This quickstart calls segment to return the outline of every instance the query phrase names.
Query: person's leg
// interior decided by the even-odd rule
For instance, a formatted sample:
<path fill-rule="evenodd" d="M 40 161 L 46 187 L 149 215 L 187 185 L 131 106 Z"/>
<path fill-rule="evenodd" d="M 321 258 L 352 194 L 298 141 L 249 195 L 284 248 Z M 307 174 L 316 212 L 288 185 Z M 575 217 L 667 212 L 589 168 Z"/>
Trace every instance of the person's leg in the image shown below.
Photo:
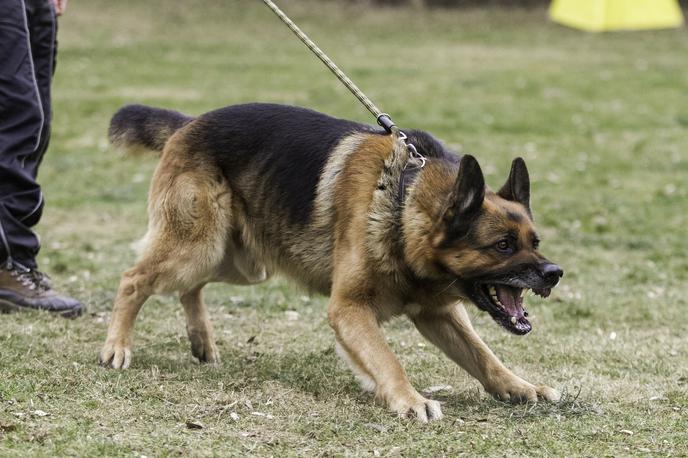
<path fill-rule="evenodd" d="M 23 0 L 9 0 L 0 3 L 0 61 L 4 63 L 0 68 L 0 240 L 0 259 L 8 263 L 17 262 L 28 268 L 36 268 L 35 257 L 39 248 L 38 238 L 30 229 L 40 218 L 43 202 L 40 186 L 36 183 L 34 165 L 37 154 L 46 143 L 45 135 L 50 114 L 44 111 L 40 96 L 49 94 L 39 88 L 37 76 L 38 72 L 31 51 L 31 39 L 27 9 Z"/>
<path fill-rule="evenodd" d="M 55 17 L 51 0 L 3 0 L 0 4 L 0 73 L 0 311 L 27 308 L 36 308 L 54 311 L 71 315 L 81 313 L 81 305 L 73 299 L 54 294 L 46 278 L 36 270 L 36 258 L 39 248 L 39 239 L 31 229 L 40 219 L 43 207 L 43 197 L 36 179 L 39 164 L 48 144 L 50 128 L 50 86 L 55 54 Z"/>
<path fill-rule="evenodd" d="M 44 115 L 44 121 L 39 144 L 33 155 L 25 162 L 25 166 L 35 178 L 37 174 L 39 166 L 48 147 L 50 139 L 52 115 L 51 90 L 52 79 L 55 69 L 57 50 L 57 23 L 52 0 L 25 0 L 28 14 L 27 15 L 32 57 L 33 57 L 35 75 L 42 108 Z"/>

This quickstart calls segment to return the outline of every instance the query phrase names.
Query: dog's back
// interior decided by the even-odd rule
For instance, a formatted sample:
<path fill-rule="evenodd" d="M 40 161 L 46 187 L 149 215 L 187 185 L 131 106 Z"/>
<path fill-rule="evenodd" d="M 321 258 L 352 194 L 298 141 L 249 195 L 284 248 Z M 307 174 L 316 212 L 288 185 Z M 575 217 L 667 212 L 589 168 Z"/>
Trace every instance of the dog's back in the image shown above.
<path fill-rule="evenodd" d="M 213 159 L 231 183 L 241 184 L 238 190 L 252 215 L 278 214 L 292 224 L 305 225 L 311 218 L 318 181 L 335 147 L 343 138 L 358 132 L 383 134 L 383 132 L 367 125 L 331 117 L 315 111 L 298 107 L 264 103 L 251 103 L 225 107 L 194 118 L 173 111 L 138 105 L 126 105 L 113 116 L 109 131 L 110 143 L 129 152 L 148 150 L 161 153 L 168 140 L 177 130 L 188 125 L 184 136 L 194 144 L 189 153 L 199 155 L 198 160 Z"/>
<path fill-rule="evenodd" d="M 331 117 L 308 109 L 283 105 L 254 103 L 226 107 L 200 116 L 189 133 L 199 149 L 199 154 L 208 154 L 215 159 L 232 186 L 244 199 L 250 214 L 263 218 L 277 216 L 291 225 L 306 226 L 310 223 L 316 197 L 318 182 L 328 161 L 337 145 L 344 138 L 358 132 L 381 133 L 366 125 Z"/>

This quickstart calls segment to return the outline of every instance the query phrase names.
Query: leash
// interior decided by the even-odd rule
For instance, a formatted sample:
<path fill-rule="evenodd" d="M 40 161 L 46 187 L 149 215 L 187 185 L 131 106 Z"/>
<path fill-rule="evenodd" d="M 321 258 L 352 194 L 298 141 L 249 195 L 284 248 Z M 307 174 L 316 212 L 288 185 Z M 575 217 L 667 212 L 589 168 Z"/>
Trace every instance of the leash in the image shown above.
<path fill-rule="evenodd" d="M 425 165 L 426 159 L 423 155 L 419 153 L 413 144 L 408 141 L 408 137 L 395 125 L 389 114 L 382 112 L 355 84 L 294 22 L 271 0 L 262 0 L 287 26 L 325 65 L 344 85 L 375 117 L 378 124 L 391 134 L 396 134 L 406 145 L 408 149 L 410 159 L 421 164 L 413 168 L 421 169 Z"/>

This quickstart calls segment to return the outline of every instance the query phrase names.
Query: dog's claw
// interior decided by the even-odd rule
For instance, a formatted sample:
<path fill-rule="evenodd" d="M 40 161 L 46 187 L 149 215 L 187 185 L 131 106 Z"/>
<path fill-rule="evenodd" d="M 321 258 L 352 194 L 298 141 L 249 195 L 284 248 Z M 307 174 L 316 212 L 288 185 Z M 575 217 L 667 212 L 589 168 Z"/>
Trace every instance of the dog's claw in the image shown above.
<path fill-rule="evenodd" d="M 400 417 L 413 418 L 422 423 L 426 423 L 441 419 L 443 416 L 440 403 L 438 401 L 427 399 L 419 395 L 416 395 L 413 400 L 404 401 L 400 401 L 392 405 L 392 410 L 396 412 Z"/>
<path fill-rule="evenodd" d="M 220 361 L 219 352 L 215 344 L 210 337 L 199 332 L 189 331 L 188 335 L 191 345 L 191 349 L 192 355 L 198 359 L 202 363 L 217 363 Z"/>
<path fill-rule="evenodd" d="M 535 403 L 541 400 L 551 402 L 557 402 L 560 397 L 559 393 L 555 390 L 547 386 L 543 385 L 535 386 L 518 377 L 514 376 L 513 379 L 504 381 L 501 386 L 486 390 L 496 399 L 504 402 L 519 403 Z"/>
<path fill-rule="evenodd" d="M 536 388 L 538 398 L 548 402 L 552 402 L 554 403 L 558 402 L 561 398 L 561 394 L 556 390 L 548 386 L 544 385 L 541 385 Z"/>
<path fill-rule="evenodd" d="M 215 363 L 219 363 L 220 360 L 219 353 L 215 345 L 216 344 L 211 343 L 208 348 L 198 349 L 194 350 L 192 347 L 192 355 L 198 359 L 202 363 L 208 363 L 212 364 Z"/>
<path fill-rule="evenodd" d="M 132 353 L 129 347 L 122 345 L 106 343 L 101 352 L 99 358 L 101 366 L 116 369 L 126 369 L 130 366 Z"/>
<path fill-rule="evenodd" d="M 440 420 L 443 416 L 440 404 L 438 401 L 425 399 L 422 403 L 411 407 L 407 412 L 405 416 L 409 418 L 413 418 L 422 423 L 427 423 L 430 421 Z"/>

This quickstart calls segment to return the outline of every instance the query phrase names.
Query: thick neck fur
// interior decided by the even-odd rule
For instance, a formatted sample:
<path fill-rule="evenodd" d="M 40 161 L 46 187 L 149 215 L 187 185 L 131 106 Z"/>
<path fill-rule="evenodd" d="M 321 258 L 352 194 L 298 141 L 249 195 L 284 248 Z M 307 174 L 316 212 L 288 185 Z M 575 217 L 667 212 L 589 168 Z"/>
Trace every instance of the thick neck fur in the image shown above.
<path fill-rule="evenodd" d="M 404 260 L 413 276 L 412 289 L 409 293 L 413 301 L 430 302 L 439 305 L 455 302 L 458 298 L 452 284 L 456 279 L 442 268 L 436 261 L 436 253 L 443 234 L 442 216 L 447 209 L 453 191 L 458 169 L 457 164 L 439 158 L 428 161 L 409 191 L 401 217 L 402 224 L 401 228 Z"/>
<path fill-rule="evenodd" d="M 436 260 L 444 230 L 442 219 L 453 194 L 458 170 L 458 162 L 442 157 L 429 157 L 425 166 L 420 171 L 413 184 L 408 187 L 403 203 L 398 199 L 400 179 L 408 158 L 407 149 L 403 143 L 397 143 L 393 151 L 384 161 L 367 213 L 367 238 L 366 248 L 370 257 L 375 260 L 376 269 L 386 274 L 390 280 L 390 288 L 403 292 L 408 303 L 423 303 L 438 306 L 447 305 L 459 299 L 456 288 L 452 288 L 456 278 L 443 269 Z"/>
<path fill-rule="evenodd" d="M 367 249 L 370 255 L 375 259 L 380 270 L 394 277 L 395 282 L 403 281 L 405 263 L 404 263 L 401 223 L 403 204 L 398 198 L 401 184 L 401 177 L 406 166 L 415 166 L 409 163 L 407 148 L 402 141 L 397 140 L 391 153 L 385 160 L 368 210 L 367 221 Z"/>

